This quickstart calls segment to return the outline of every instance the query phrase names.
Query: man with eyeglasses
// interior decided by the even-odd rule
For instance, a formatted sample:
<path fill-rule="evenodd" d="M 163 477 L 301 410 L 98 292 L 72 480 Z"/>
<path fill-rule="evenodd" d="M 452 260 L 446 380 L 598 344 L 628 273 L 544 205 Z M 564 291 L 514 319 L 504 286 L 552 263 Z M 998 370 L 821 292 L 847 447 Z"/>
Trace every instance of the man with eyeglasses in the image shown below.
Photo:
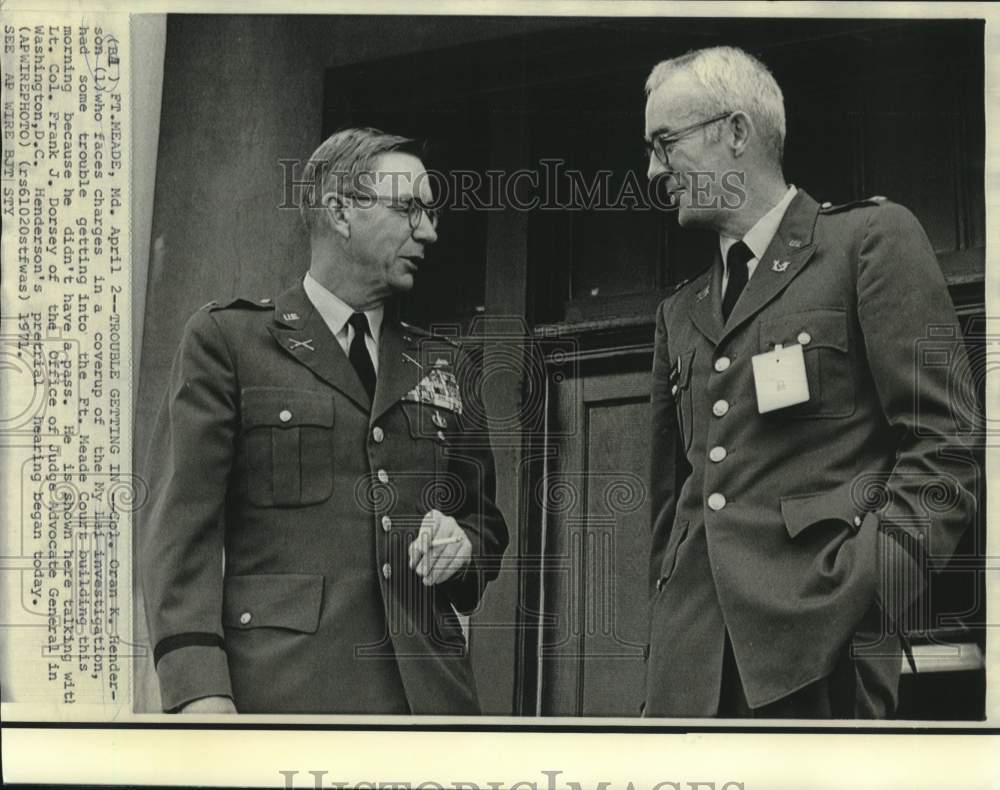
<path fill-rule="evenodd" d="M 164 710 L 203 713 L 477 714 L 480 710 L 460 615 L 476 608 L 488 582 L 496 577 L 509 535 L 496 505 L 494 461 L 468 355 L 454 341 L 405 324 L 396 317 L 395 297 L 410 290 L 438 233 L 430 179 L 411 140 L 365 128 L 338 132 L 321 144 L 303 171 L 302 214 L 310 234 L 311 262 L 304 279 L 278 297 L 208 304 L 188 321 L 146 465 L 151 497 L 140 537 L 140 567 L 150 634 Z"/>
<path fill-rule="evenodd" d="M 782 168 L 785 122 L 782 92 L 765 66 L 742 50 L 718 46 L 657 64 L 648 78 L 645 120 L 650 179 L 665 179 L 682 227 L 707 229 L 719 235 L 717 248 L 705 271 L 676 289 L 657 310 L 652 389 L 652 525 L 650 631 L 644 716 L 799 718 L 878 718 L 894 716 L 909 608 L 925 588 L 928 570 L 945 563 L 974 514 L 976 471 L 964 453 L 953 405 L 974 403 L 965 368 L 962 339 L 946 286 L 930 243 L 911 212 L 880 197 L 833 207 L 786 183 Z M 921 348 L 947 355 L 952 364 L 924 364 Z"/>

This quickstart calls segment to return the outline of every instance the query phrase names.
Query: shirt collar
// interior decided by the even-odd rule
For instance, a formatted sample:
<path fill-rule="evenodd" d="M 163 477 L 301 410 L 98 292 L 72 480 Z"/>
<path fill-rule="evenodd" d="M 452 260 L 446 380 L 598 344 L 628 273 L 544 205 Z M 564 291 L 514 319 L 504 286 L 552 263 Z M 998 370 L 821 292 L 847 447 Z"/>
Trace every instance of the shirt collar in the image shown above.
<path fill-rule="evenodd" d="M 763 216 L 756 223 L 744 236 L 742 240 L 750 249 L 754 257 L 758 259 L 763 255 L 773 239 L 789 206 L 797 191 L 795 185 L 790 185 L 781 200 Z M 720 235 L 719 240 L 724 266 L 729 248 L 739 240 L 734 238 Z"/>
<path fill-rule="evenodd" d="M 346 331 L 347 322 L 356 310 L 323 286 L 307 272 L 303 280 L 303 286 L 309 300 L 319 312 L 324 321 L 335 336 L 339 336 Z M 381 304 L 374 308 L 364 311 L 368 321 L 372 336 L 377 346 L 379 342 L 385 307 Z"/>

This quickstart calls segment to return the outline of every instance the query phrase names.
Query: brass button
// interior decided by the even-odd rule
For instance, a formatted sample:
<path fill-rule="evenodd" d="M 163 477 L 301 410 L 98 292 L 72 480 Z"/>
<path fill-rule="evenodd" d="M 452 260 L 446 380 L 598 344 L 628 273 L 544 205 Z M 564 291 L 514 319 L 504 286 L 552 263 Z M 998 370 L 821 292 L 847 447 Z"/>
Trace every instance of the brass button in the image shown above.
<path fill-rule="evenodd" d="M 387 472 L 383 469 L 379 469 L 377 472 L 377 478 L 379 482 L 385 484 L 389 482 L 389 477 Z"/>
<path fill-rule="evenodd" d="M 386 580 L 391 578 L 392 573 L 392 569 L 390 563 L 385 563 L 382 567 L 382 574 Z"/>
<path fill-rule="evenodd" d="M 726 448 L 719 446 L 714 446 L 709 452 L 709 457 L 712 462 L 718 463 L 724 460 L 728 455 Z"/>
<path fill-rule="evenodd" d="M 711 494 L 708 498 L 708 506 L 714 511 L 720 511 L 727 505 L 726 498 L 720 493 L 716 492 Z"/>
<path fill-rule="evenodd" d="M 372 436 L 373 440 L 377 443 L 381 443 L 385 437 L 383 429 L 379 426 L 375 426 L 372 432 Z"/>
<path fill-rule="evenodd" d="M 713 405 L 712 409 L 714 416 L 721 417 L 728 413 L 730 406 L 726 400 L 718 400 Z"/>
<path fill-rule="evenodd" d="M 860 527 L 862 522 L 862 518 L 861 517 L 856 515 L 853 520 L 854 524 L 856 527 Z"/>
<path fill-rule="evenodd" d="M 391 519 L 387 514 L 381 518 L 381 524 L 382 528 L 386 533 L 390 530 L 392 523 Z"/>
<path fill-rule="evenodd" d="M 252 614 L 249 612 L 242 612 L 239 618 L 239 622 L 243 625 L 249 624 L 252 620 Z"/>
<path fill-rule="evenodd" d="M 287 409 L 285 409 L 280 412 L 278 416 L 280 421 L 286 423 L 290 421 L 292 417 L 292 413 Z"/>
<path fill-rule="evenodd" d="M 675 397 L 678 391 L 678 386 L 676 385 L 672 385 L 671 390 L 671 394 Z"/>
<path fill-rule="evenodd" d="M 436 434 L 439 441 L 444 442 L 445 440 L 445 434 L 440 429 Z"/>
<path fill-rule="evenodd" d="M 731 358 L 724 356 L 717 359 L 714 364 L 714 368 L 716 372 L 723 372 L 729 368 L 731 364 Z"/>
<path fill-rule="evenodd" d="M 804 332 L 799 333 L 797 337 L 798 342 L 802 345 L 808 345 L 811 341 L 811 336 L 808 332 L 802 331 Z"/>

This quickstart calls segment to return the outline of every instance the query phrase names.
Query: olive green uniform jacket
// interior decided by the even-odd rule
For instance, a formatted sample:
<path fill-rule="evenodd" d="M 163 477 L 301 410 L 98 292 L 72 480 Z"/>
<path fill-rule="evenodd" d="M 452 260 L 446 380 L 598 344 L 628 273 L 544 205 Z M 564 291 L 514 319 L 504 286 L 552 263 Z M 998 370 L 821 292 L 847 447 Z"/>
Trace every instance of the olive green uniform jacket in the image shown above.
<path fill-rule="evenodd" d="M 923 587 L 928 569 L 945 563 L 974 514 L 977 471 L 962 447 L 962 410 L 973 404 L 961 336 L 946 286 L 926 235 L 910 211 L 882 199 L 822 208 L 800 189 L 727 322 L 721 319 L 721 260 L 666 299 L 658 309 L 652 389 L 652 528 L 650 627 L 645 716 L 713 716 L 717 710 L 725 634 L 727 630 L 750 707 L 771 703 L 828 674 L 869 607 L 877 602 L 885 612 L 888 633 Z M 764 414 L 758 413 L 751 356 L 802 343 L 810 398 L 808 402 Z M 898 650 L 898 639 L 887 637 L 886 648 Z"/>
<path fill-rule="evenodd" d="M 277 299 L 206 306 L 189 320 L 175 361 L 146 466 L 152 497 L 140 534 L 139 568 L 164 710 L 210 695 L 231 695 L 239 712 L 478 714 L 476 687 L 457 613 L 475 610 L 488 581 L 495 578 L 509 537 L 495 502 L 495 469 L 481 406 L 470 386 L 468 357 L 452 342 L 397 322 L 388 309 L 381 333 L 377 387 L 373 405 L 345 354 L 298 284 Z M 424 514 L 434 508 L 455 518 L 473 543 L 473 562 L 460 575 L 428 589 L 408 566 L 407 550 Z"/>

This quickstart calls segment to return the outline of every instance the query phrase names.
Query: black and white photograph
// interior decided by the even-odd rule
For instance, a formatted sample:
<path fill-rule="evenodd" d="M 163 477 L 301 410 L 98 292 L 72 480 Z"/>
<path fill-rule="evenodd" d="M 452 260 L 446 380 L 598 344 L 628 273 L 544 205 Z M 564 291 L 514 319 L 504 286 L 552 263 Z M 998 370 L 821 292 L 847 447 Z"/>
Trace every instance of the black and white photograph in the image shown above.
<path fill-rule="evenodd" d="M 983 24 L 970 21 L 169 17 L 136 436 L 137 463 L 152 492 L 137 526 L 137 568 L 163 709 L 260 712 L 810 719 L 981 719 L 984 711 L 983 479 L 981 470 L 984 225 Z M 425 393 L 434 373 L 456 391 L 449 401 Z"/>

